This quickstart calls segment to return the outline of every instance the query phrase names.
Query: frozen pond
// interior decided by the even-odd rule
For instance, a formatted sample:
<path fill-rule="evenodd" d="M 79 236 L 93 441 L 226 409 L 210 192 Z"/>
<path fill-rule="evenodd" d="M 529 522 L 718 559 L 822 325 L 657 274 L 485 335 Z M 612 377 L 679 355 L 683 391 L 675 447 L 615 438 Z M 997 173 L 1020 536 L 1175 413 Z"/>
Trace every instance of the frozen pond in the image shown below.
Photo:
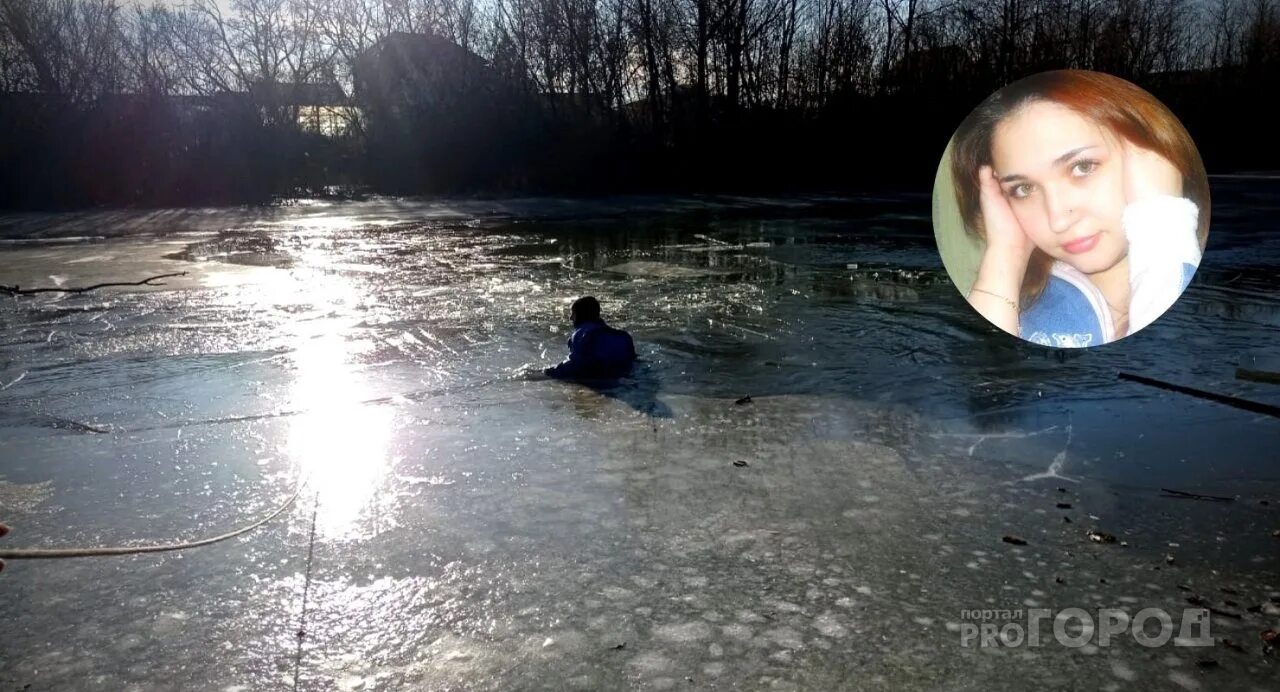
<path fill-rule="evenodd" d="M 1220 179 L 1205 267 L 1170 314 L 1142 333 L 1106 348 L 1054 353 L 996 335 L 949 284 L 933 246 L 927 194 L 887 194 L 856 199 L 524 200 L 443 205 L 401 200 L 305 204 L 279 209 L 0 217 L 0 284 L 79 286 L 186 270 L 163 286 L 0 299 L 0 519 L 14 527 L 0 547 L 122 545 L 200 539 L 263 517 L 306 481 L 289 513 L 246 536 L 181 553 L 9 563 L 0 575 L 0 687 L 42 689 L 790 689 L 1072 686 L 1122 689 L 1138 678 L 1187 689 L 1262 688 L 1274 683 L 1278 656 L 1264 656 L 1260 633 L 1280 624 L 1280 484 L 1276 419 L 1116 379 L 1119 370 L 1280 405 L 1280 387 L 1233 379 L 1242 356 L 1275 351 L 1280 315 L 1274 277 L 1280 264 L 1280 184 Z M 1142 647 L 1125 637 L 1106 646 L 962 647 L 964 609 L 1162 608 L 1179 615 L 1191 598 L 1213 607 L 1214 647 Z M 565 357 L 568 303 L 586 293 L 600 297 L 607 320 L 632 332 L 644 363 L 622 386 L 601 391 L 526 376 Z M 1161 487 L 1235 499 L 1222 503 L 1162 497 Z M 1090 527 L 1117 535 L 1114 545 L 1089 541 Z"/>

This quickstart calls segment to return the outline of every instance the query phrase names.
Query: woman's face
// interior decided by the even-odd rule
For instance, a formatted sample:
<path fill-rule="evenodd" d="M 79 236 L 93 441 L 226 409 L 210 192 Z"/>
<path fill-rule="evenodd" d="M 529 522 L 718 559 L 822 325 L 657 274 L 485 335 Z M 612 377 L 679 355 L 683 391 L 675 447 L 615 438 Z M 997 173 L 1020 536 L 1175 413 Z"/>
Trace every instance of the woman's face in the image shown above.
<path fill-rule="evenodd" d="M 1107 129 L 1063 106 L 1049 101 L 1036 101 L 1021 108 L 1000 122 L 993 134 L 992 147 L 993 165 L 1006 199 L 1025 233 L 1041 251 L 1089 275 L 1111 269 L 1127 256 L 1128 243 L 1120 223 L 1125 201 L 1120 140 Z"/>

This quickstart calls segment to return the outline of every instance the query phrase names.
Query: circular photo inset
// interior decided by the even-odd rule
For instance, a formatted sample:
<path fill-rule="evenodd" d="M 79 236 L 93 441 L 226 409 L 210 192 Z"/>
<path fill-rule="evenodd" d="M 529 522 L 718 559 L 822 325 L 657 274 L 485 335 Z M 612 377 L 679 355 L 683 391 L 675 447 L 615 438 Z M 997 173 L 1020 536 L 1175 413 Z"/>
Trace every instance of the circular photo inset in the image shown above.
<path fill-rule="evenodd" d="M 1027 341 L 1053 347 L 1089 347 L 1113 342 L 1149 326 L 1177 300 L 1199 265 L 1207 236 L 1210 205 L 1208 179 L 1195 144 L 1173 113 L 1145 90 L 1115 76 L 1090 71 L 1064 70 L 1037 74 L 1010 84 L 988 97 L 960 124 L 943 155 L 933 190 L 933 223 L 939 251 L 950 277 L 975 310 L 996 326 Z"/>

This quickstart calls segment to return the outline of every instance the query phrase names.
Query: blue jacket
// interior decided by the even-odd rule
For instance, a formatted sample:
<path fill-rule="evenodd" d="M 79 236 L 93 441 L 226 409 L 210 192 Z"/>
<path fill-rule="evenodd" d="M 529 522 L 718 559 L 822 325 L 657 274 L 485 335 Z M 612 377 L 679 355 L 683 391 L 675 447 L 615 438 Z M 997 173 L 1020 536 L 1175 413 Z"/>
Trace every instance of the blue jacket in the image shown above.
<path fill-rule="evenodd" d="M 1115 331 L 1110 312 L 1099 290 L 1090 283 L 1086 275 L 1060 261 L 1053 266 L 1051 275 L 1040 298 L 1020 315 L 1020 333 L 1024 339 L 1038 344 L 1060 348 L 1085 347 L 1104 344 L 1115 340 Z M 1181 290 L 1185 290 L 1196 270 L 1194 265 L 1183 263 Z"/>
<path fill-rule="evenodd" d="M 581 324 L 568 339 L 570 354 L 567 360 L 543 372 L 552 377 L 566 379 L 606 379 L 625 375 L 636 358 L 632 337 L 625 331 L 611 328 L 602 319 Z"/>

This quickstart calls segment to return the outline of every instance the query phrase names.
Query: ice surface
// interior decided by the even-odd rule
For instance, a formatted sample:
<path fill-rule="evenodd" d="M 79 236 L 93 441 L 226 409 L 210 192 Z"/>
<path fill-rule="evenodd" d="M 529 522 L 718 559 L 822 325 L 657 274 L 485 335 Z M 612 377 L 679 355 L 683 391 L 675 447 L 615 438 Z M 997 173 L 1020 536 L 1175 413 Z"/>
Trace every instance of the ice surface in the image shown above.
<path fill-rule="evenodd" d="M 168 285 L 0 300 L 0 517 L 14 528 L 0 546 L 124 545 L 212 536 L 264 515 L 306 480 L 300 500 L 285 517 L 239 539 L 180 553 L 68 561 L 10 561 L 0 576 L 0 687 L 71 689 L 373 689 L 845 689 L 1100 687 L 1146 679 L 1209 689 L 1267 687 L 1276 673 L 1257 636 L 1276 619 L 1244 608 L 1279 598 L 1273 420 L 1114 381 L 1120 367 L 1264 398 L 1266 385 L 1233 382 L 1211 355 L 1274 337 L 1275 300 L 1194 286 L 1175 311 L 1128 347 L 1063 355 L 1009 345 L 972 314 L 938 270 L 926 223 L 906 213 L 916 200 L 879 199 L 850 219 L 669 217 L 600 220 L 596 211 L 535 222 L 382 219 L 335 207 L 263 224 L 210 213 L 200 234 L 12 245 L 0 252 L 0 284 L 75 285 L 187 270 Z M 959 632 L 963 609 L 1161 607 L 1179 614 L 1193 593 L 1240 618 L 1214 616 L 1213 633 L 1247 649 L 1144 648 L 1125 638 L 1108 647 L 963 648 Z M 610 321 L 633 332 L 644 363 L 618 386 L 593 389 L 527 375 L 564 357 L 568 303 L 583 293 L 599 296 Z M 1159 498 L 1163 486 L 1239 497 L 1231 504 Z M 1096 526 L 1126 543 L 1093 544 L 1084 532 Z M 618 265 L 683 269 L 616 273 Z M 1253 285 L 1246 265 L 1232 286 Z M 874 225 L 902 229 L 887 241 Z"/>

